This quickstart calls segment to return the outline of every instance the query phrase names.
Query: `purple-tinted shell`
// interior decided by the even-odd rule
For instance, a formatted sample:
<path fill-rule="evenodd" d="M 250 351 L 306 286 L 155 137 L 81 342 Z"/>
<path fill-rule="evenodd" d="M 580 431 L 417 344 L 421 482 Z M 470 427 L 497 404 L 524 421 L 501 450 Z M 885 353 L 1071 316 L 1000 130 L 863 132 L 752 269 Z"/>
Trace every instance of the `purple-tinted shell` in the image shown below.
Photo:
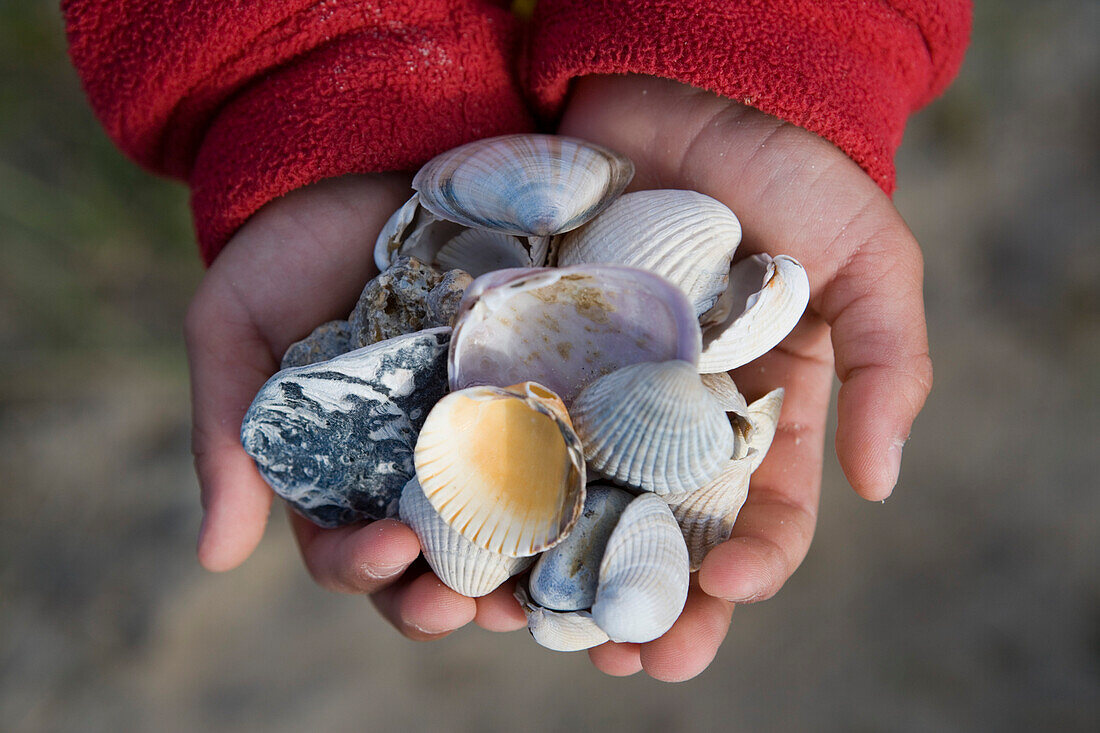
<path fill-rule="evenodd" d="M 449 380 L 452 391 L 482 384 L 505 386 L 529 380 L 539 382 L 556 392 L 568 406 L 580 391 L 594 380 L 632 363 L 679 359 L 696 365 L 701 349 L 701 332 L 692 307 L 683 292 L 660 276 L 640 269 L 611 265 L 580 265 L 575 267 L 501 270 L 477 278 L 468 289 L 456 317 L 449 358 Z"/>

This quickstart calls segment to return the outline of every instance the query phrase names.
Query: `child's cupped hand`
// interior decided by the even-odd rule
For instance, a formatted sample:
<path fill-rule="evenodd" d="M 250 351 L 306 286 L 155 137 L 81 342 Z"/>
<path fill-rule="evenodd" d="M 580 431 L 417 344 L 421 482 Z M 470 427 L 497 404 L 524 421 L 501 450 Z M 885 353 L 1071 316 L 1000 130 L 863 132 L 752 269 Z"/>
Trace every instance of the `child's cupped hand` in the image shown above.
<path fill-rule="evenodd" d="M 730 540 L 712 550 L 693 580 L 685 610 L 668 634 L 646 644 L 605 644 L 588 652 L 597 669 L 616 676 L 641 671 L 661 680 L 685 680 L 709 666 L 728 630 L 733 604 L 763 600 L 775 594 L 804 558 L 814 532 L 821 479 L 826 415 L 834 370 L 840 380 L 836 450 L 851 485 L 867 500 L 885 499 L 896 485 L 903 444 L 932 384 L 922 296 L 922 261 L 919 247 L 887 195 L 839 149 L 814 134 L 724 98 L 670 81 L 638 76 L 594 77 L 577 81 L 558 132 L 606 145 L 632 158 L 638 170 L 631 189 L 680 188 L 699 190 L 727 204 L 739 216 L 746 234 L 738 252 L 794 255 L 808 270 L 811 289 L 810 306 L 798 327 L 776 349 L 732 374 L 750 401 L 778 385 L 787 389 L 780 426 L 768 456 L 756 473 Z M 375 233 L 408 195 L 407 176 L 348 176 L 308 187 L 271 203 L 244 226 L 211 267 L 193 302 L 186 329 L 193 388 L 194 448 L 205 513 L 198 552 L 203 565 L 214 570 L 233 568 L 251 553 L 262 534 L 272 494 L 239 444 L 240 420 L 261 384 L 275 371 L 285 347 L 323 321 L 344 317 L 374 270 L 372 250 Z M 507 631 L 524 627 L 524 615 L 511 596 L 513 581 L 480 600 L 466 598 L 443 586 L 425 566 L 412 564 L 419 550 L 415 535 L 395 520 L 325 531 L 294 515 L 292 523 L 307 567 L 318 584 L 340 592 L 367 593 L 387 620 L 410 639 L 435 639 L 472 621 L 489 630 Z"/>

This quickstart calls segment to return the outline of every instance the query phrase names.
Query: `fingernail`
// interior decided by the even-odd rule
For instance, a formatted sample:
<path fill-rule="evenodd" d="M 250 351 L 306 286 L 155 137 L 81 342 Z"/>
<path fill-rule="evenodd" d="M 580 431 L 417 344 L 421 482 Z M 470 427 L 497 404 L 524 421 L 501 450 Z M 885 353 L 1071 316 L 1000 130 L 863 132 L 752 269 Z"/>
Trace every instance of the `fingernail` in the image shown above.
<path fill-rule="evenodd" d="M 891 472 L 890 477 L 891 492 L 896 487 L 900 476 L 900 471 L 903 449 L 907 439 L 895 439 L 888 449 L 888 463 Z"/>
<path fill-rule="evenodd" d="M 439 635 L 449 633 L 455 630 L 451 628 L 443 629 L 434 629 L 423 627 L 417 624 L 409 622 L 408 625 L 419 632 L 426 635 Z"/>
<path fill-rule="evenodd" d="M 363 563 L 359 569 L 360 574 L 365 580 L 372 581 L 377 581 L 388 580 L 401 573 L 407 568 L 408 563 L 399 563 L 394 565 Z"/>
<path fill-rule="evenodd" d="M 196 551 L 200 551 L 208 528 L 208 523 L 206 515 L 204 515 L 201 522 L 196 544 Z"/>

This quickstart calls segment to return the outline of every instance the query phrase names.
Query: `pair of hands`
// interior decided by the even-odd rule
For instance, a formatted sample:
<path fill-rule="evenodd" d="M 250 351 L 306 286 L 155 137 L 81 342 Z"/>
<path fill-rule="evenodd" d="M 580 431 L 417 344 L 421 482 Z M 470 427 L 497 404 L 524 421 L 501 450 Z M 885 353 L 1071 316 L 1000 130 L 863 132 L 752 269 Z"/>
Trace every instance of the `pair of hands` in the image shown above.
<path fill-rule="evenodd" d="M 821 479 L 825 424 L 834 369 L 840 380 L 836 449 L 847 478 L 860 496 L 873 501 L 888 497 L 897 481 L 903 444 L 932 384 L 922 297 L 922 261 L 919 247 L 886 194 L 840 150 L 816 135 L 729 100 L 670 81 L 640 76 L 591 77 L 578 80 L 557 132 L 603 144 L 632 158 L 638 170 L 630 189 L 683 188 L 704 192 L 730 206 L 744 225 L 743 253 L 790 254 L 807 268 L 811 290 L 810 306 L 795 331 L 776 349 L 732 374 L 750 400 L 779 385 L 787 389 L 780 426 L 767 458 L 757 472 L 730 540 L 711 551 L 693 581 L 685 610 L 668 634 L 647 644 L 605 644 L 588 651 L 593 664 L 608 675 L 628 675 L 644 669 L 653 678 L 671 681 L 692 678 L 708 666 L 728 630 L 733 604 L 764 600 L 775 594 L 804 558 L 814 532 Z M 213 571 L 232 569 L 248 557 L 262 536 L 273 495 L 238 442 L 241 419 L 259 387 L 276 371 L 285 348 L 324 321 L 346 317 L 365 283 L 374 275 L 373 241 L 385 221 L 410 195 L 408 174 L 355 175 L 321 182 L 271 202 L 241 229 L 210 268 L 195 295 L 185 327 L 193 387 L 193 447 L 205 514 L 197 548 L 201 564 Z M 416 558 L 420 548 L 413 532 L 393 519 L 324 531 L 292 513 L 292 522 L 306 566 L 319 585 L 340 592 L 368 594 L 382 615 L 409 639 L 436 639 L 472 621 L 493 632 L 524 628 L 524 614 L 512 597 L 513 582 L 476 601 L 449 590 Z"/>

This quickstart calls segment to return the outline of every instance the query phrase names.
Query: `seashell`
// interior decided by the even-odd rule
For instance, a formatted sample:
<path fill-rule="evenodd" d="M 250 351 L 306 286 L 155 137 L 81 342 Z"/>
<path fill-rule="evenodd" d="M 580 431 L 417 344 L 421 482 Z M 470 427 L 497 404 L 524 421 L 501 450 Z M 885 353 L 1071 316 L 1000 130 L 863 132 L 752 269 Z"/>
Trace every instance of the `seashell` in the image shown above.
<path fill-rule="evenodd" d="M 435 254 L 435 261 L 443 267 L 450 269 L 458 268 L 470 273 L 474 278 L 492 271 L 511 268 L 532 267 L 529 251 L 520 240 L 513 236 L 492 231 L 477 229 L 467 229 L 448 242 Z"/>
<path fill-rule="evenodd" d="M 461 299 L 464 288 L 471 280 L 463 273 L 457 273 L 449 278 L 415 258 L 398 258 L 391 267 L 367 283 L 349 319 L 351 348 L 357 348 L 405 334 L 436 327 L 450 326 L 457 309 L 453 301 Z M 439 305 L 449 297 L 450 301 L 450 313 Z M 444 288 L 435 295 L 434 308 L 428 304 L 439 287 Z M 455 287 L 461 287 L 460 293 L 454 293 Z"/>
<path fill-rule="evenodd" d="M 747 457 L 728 461 L 725 468 L 715 479 L 696 491 L 661 497 L 667 502 L 675 517 L 685 541 L 689 553 L 691 570 L 696 571 L 711 548 L 728 540 L 739 512 L 747 497 L 750 477 L 756 456 L 755 452 L 750 450 Z"/>
<path fill-rule="evenodd" d="M 591 613 L 587 611 L 560 612 L 543 608 L 532 602 L 521 586 L 518 585 L 514 595 L 523 608 L 527 618 L 529 631 L 537 643 L 546 648 L 557 651 L 577 651 L 593 647 L 605 643 L 609 640 L 607 634 L 596 624 Z"/>
<path fill-rule="evenodd" d="M 419 194 L 415 194 L 386 221 L 375 243 L 374 254 L 375 262 L 380 272 L 387 270 L 398 257 L 414 257 L 425 263 L 432 263 L 441 247 L 466 229 L 462 225 L 437 217 L 421 205 Z"/>
<path fill-rule="evenodd" d="M 764 459 L 774 438 L 777 429 L 785 392 L 783 388 L 777 388 L 751 404 L 748 408 L 748 420 L 752 423 L 753 427 L 747 446 L 750 452 L 755 451 L 752 460 L 751 471 L 755 471 Z"/>
<path fill-rule="evenodd" d="M 734 451 L 734 432 L 721 407 L 704 387 L 691 364 L 680 360 L 658 363 L 640 363 L 625 367 L 594 382 L 577 397 L 570 412 L 589 464 L 602 475 L 635 488 L 661 493 L 680 493 L 700 488 L 718 474 Z"/>
<path fill-rule="evenodd" d="M 497 553 L 512 556 L 530 556 L 555 545 L 568 534 L 581 512 L 585 496 L 585 467 L 581 447 L 560 399 L 540 384 L 527 382 L 505 389 L 485 385 L 450 393 L 436 404 L 424 424 L 415 448 L 416 475 L 427 497 L 446 522 L 474 544 Z"/>
<path fill-rule="evenodd" d="M 416 533 L 425 559 L 441 581 L 456 592 L 472 598 L 486 595 L 501 585 L 505 580 L 530 566 L 535 557 L 514 558 L 491 552 L 475 545 L 445 523 L 426 498 L 417 480 L 413 478 L 405 485 L 400 501 L 400 519 Z"/>
<path fill-rule="evenodd" d="M 528 579 L 528 587 L 532 599 L 543 608 L 559 611 L 573 611 L 591 608 L 595 598 L 600 564 L 607 541 L 622 512 L 634 497 L 621 489 L 589 484 L 582 513 L 572 531 L 562 542 L 539 556 Z"/>
<path fill-rule="evenodd" d="M 621 193 L 633 176 L 633 164 L 626 158 L 606 148 L 572 138 L 548 135 L 518 134 L 475 141 L 443 153 L 429 161 L 415 175 L 412 186 L 419 193 L 421 205 L 438 217 L 472 227 L 483 228 L 519 236 L 551 236 L 575 228 L 596 215 Z"/>
<path fill-rule="evenodd" d="M 687 597 L 690 571 L 687 547 L 672 512 L 664 501 L 652 494 L 642 494 L 634 499 L 623 513 L 608 542 L 600 568 L 598 592 L 592 610 L 593 619 L 612 641 L 642 643 L 658 638 L 669 630 L 682 611 Z"/>
<path fill-rule="evenodd" d="M 805 270 L 795 259 L 782 255 L 772 258 L 764 253 L 735 263 L 729 272 L 729 286 L 716 305 L 701 318 L 703 326 L 703 352 L 699 362 L 699 371 L 705 373 L 730 371 L 762 355 L 778 344 L 794 328 L 808 304 L 809 286 Z"/>
<path fill-rule="evenodd" d="M 564 266 L 586 263 L 609 263 L 641 268 L 660 274 L 686 293 L 697 317 L 709 310 L 727 287 L 731 259 L 741 239 L 741 226 L 736 216 L 722 203 L 702 193 L 684 190 L 646 190 L 626 194 L 616 200 L 601 214 L 583 226 L 563 236 L 557 252 L 557 265 Z"/>
<path fill-rule="evenodd" d="M 437 328 L 394 338 L 316 364 L 279 371 L 259 390 L 240 427 L 242 444 L 274 491 L 288 501 L 298 512 L 320 526 L 332 527 L 364 520 L 395 516 L 403 486 L 414 474 L 413 450 L 419 431 L 432 406 L 446 393 L 446 354 L 450 333 L 449 328 Z"/>
<path fill-rule="evenodd" d="M 319 326 L 304 339 L 294 343 L 287 349 L 281 361 L 280 369 L 303 366 L 328 360 L 353 349 L 349 342 L 351 333 L 348 321 L 337 320 L 325 323 Z"/>
<path fill-rule="evenodd" d="M 587 384 L 626 365 L 639 362 L 679 359 L 695 363 L 700 339 L 697 322 L 683 293 L 659 276 L 642 270 L 608 265 L 587 265 L 568 268 L 496 271 L 475 280 L 467 292 L 456 322 L 449 371 L 452 390 L 479 384 L 509 384 L 528 379 L 547 385 L 568 405 Z"/>

